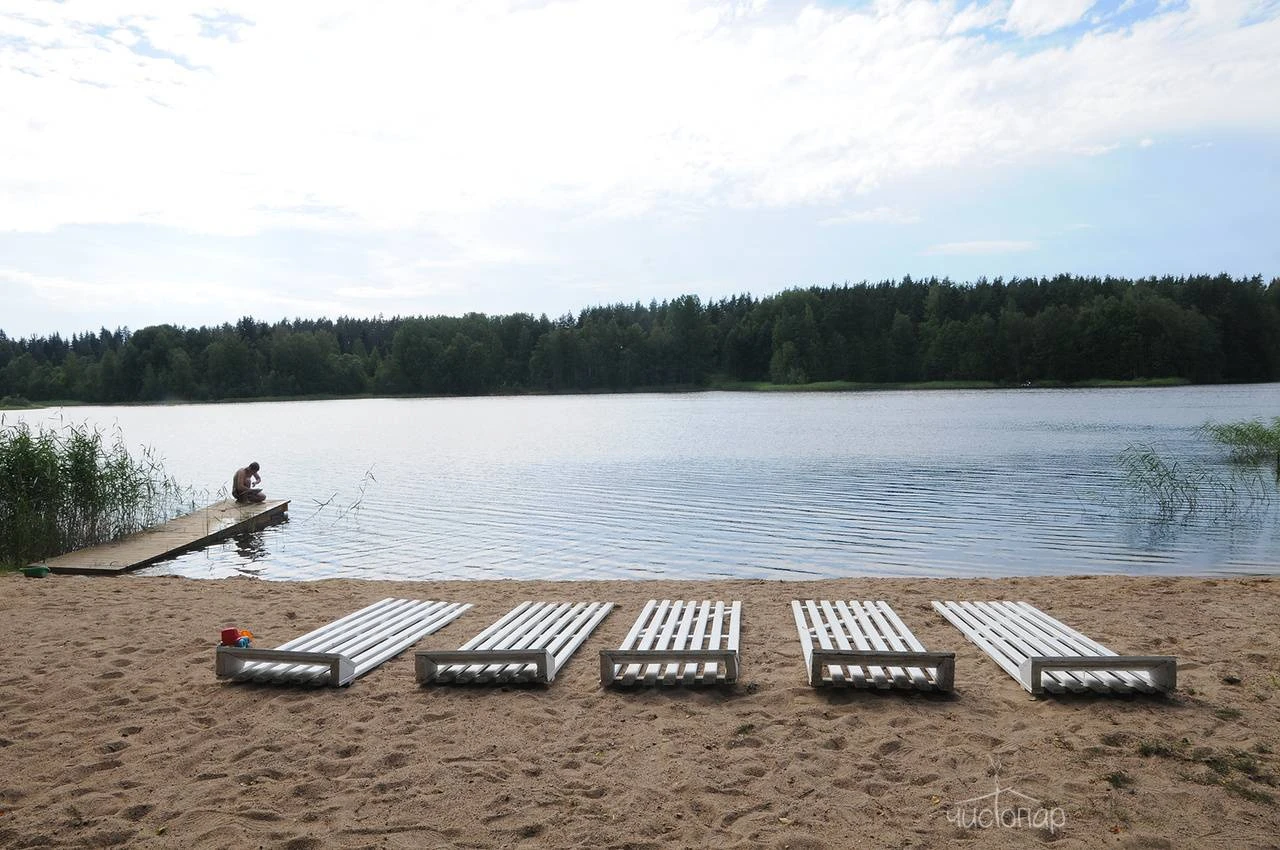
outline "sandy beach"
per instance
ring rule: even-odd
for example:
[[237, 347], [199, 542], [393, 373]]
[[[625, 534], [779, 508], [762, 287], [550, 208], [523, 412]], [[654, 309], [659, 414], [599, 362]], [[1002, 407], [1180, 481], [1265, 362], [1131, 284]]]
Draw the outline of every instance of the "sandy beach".
[[[450, 847], [872, 847], [1255, 848], [1280, 846], [1280, 763], [1280, 581], [1097, 577], [978, 580], [851, 579], [817, 582], [271, 582], [243, 579], [25, 577], [0, 575], [0, 612], [7, 644], [0, 693], [0, 847], [417, 848]], [[267, 648], [386, 596], [473, 602], [473, 610], [417, 646], [451, 650], [522, 599], [613, 601], [618, 606], [549, 687], [418, 687], [408, 651], [344, 689], [303, 689], [221, 683], [213, 675], [214, 646], [224, 625], [250, 628]], [[1120, 652], [1178, 655], [1179, 690], [1172, 698], [1067, 696], [1035, 700], [928, 606], [931, 599], [1025, 599]], [[958, 688], [953, 696], [808, 688], [789, 602], [793, 598], [887, 599], [928, 648], [956, 651]], [[607, 691], [598, 686], [597, 650], [618, 646], [645, 601], [652, 597], [743, 601], [742, 676], [736, 687]], [[959, 822], [967, 804], [997, 788], [1032, 799], [1039, 823], [971, 827]]]

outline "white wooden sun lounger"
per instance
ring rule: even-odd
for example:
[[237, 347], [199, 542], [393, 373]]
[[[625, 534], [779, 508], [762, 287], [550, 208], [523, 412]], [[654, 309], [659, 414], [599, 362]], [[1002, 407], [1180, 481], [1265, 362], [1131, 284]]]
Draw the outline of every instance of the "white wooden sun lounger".
[[611, 610], [613, 603], [550, 603], [525, 601], [457, 650], [447, 651], [426, 650], [415, 653], [415, 671], [418, 683], [492, 683], [527, 682], [550, 683], [564, 664]]
[[216, 649], [215, 676], [239, 681], [344, 686], [428, 635], [444, 627], [472, 606], [468, 604], [387, 598], [272, 649], [244, 648], [221, 646]]
[[932, 606], [1032, 694], [1092, 691], [1101, 693], [1168, 692], [1176, 688], [1176, 656], [1121, 656], [1025, 602], [934, 602]]
[[601, 685], [720, 684], [736, 682], [739, 668], [739, 629], [741, 602], [733, 602], [727, 608], [724, 602], [649, 600], [619, 649], [600, 651]]
[[810, 685], [816, 687], [824, 685], [952, 691], [954, 686], [954, 652], [928, 652], [885, 601], [795, 601], [792, 605]]

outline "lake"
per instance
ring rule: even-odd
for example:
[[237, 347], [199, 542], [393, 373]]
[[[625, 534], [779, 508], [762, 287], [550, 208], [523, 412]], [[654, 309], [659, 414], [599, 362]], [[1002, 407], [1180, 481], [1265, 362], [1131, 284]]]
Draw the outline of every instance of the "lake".
[[647, 394], [443, 399], [381, 399], [41, 410], [6, 416], [51, 425], [62, 419], [120, 428], [129, 447], [152, 446], [174, 477], [215, 501], [236, 467], [258, 459], [268, 497], [292, 499], [289, 521], [146, 569], [143, 573], [219, 577], [247, 574], [269, 579], [692, 578], [810, 579], [837, 576], [988, 576], [1101, 573], [1206, 575], [1280, 573], [1280, 525], [1273, 501], [1164, 517], [1127, 486], [1117, 458], [1129, 445], [1149, 445], [1187, 470], [1228, 480], [1224, 454], [1197, 431], [1204, 422], [1280, 416], [1280, 384], [1146, 389]]

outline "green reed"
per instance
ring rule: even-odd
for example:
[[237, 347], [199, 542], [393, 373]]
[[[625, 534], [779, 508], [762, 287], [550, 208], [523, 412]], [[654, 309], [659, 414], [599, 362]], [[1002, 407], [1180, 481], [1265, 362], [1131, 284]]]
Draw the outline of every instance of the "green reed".
[[1119, 456], [1119, 464], [1131, 492], [1155, 507], [1160, 519], [1167, 521], [1178, 518], [1190, 520], [1200, 513], [1224, 520], [1242, 519], [1254, 515], [1271, 504], [1274, 487], [1270, 487], [1255, 470], [1234, 469], [1227, 475], [1191, 460], [1164, 455], [1149, 445], [1135, 444], [1127, 447]]
[[1243, 464], [1258, 464], [1275, 461], [1277, 473], [1280, 476], [1280, 417], [1275, 417], [1270, 425], [1258, 420], [1229, 423], [1207, 423], [1202, 430], [1213, 439], [1230, 450], [1230, 457], [1232, 461]]
[[26, 423], [4, 424], [0, 419], [0, 565], [18, 566], [82, 547], [113, 540], [195, 508], [194, 494], [165, 473], [162, 462], [151, 449], [144, 448], [137, 459], [129, 453], [118, 429], [106, 440], [102, 431], [83, 424], [67, 424], [51, 429], [32, 429]]

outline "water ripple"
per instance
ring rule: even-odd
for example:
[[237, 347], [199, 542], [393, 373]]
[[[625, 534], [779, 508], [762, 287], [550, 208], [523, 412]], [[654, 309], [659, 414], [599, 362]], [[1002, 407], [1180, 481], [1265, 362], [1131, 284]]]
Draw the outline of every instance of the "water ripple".
[[1218, 463], [1197, 432], [1203, 410], [1226, 420], [1273, 415], [1280, 407], [1280, 386], [1127, 391], [758, 395], [636, 396], [277, 403], [258, 405], [75, 409], [89, 421], [98, 416], [159, 451], [176, 477], [217, 488], [245, 451], [234, 423], [247, 414], [260, 424], [252, 453], [263, 462], [268, 494], [293, 498], [292, 519], [254, 535], [250, 546], [228, 541], [150, 568], [149, 572], [209, 577], [244, 574], [267, 578], [817, 578], [856, 575], [926, 576], [1106, 573], [1232, 574], [1280, 571], [1280, 538], [1274, 510], [1251, 522], [1162, 522], [1129, 507], [1115, 458], [1130, 443], [1154, 444], [1200, 463]]

